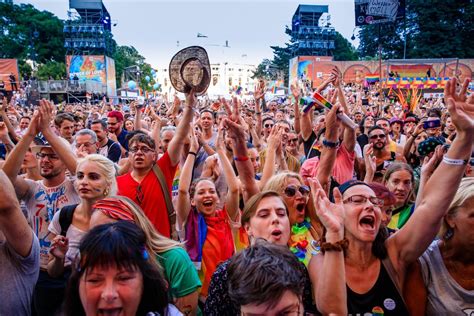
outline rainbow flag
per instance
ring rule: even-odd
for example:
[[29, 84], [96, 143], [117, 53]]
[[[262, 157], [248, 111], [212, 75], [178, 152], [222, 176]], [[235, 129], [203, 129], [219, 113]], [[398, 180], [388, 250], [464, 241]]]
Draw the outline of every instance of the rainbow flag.
[[235, 92], [236, 92], [237, 95], [240, 95], [242, 91], [243, 90], [241, 86], [238, 86]]
[[419, 77], [416, 77], [413, 81], [411, 87], [414, 88], [412, 87], [420, 88], [424, 88], [424, 82], [425, 80]]
[[277, 86], [273, 86], [271, 91], [272, 91], [273, 94], [276, 94], [277, 92], [277, 88], [278, 90]]
[[438, 83], [436, 79], [438, 78], [434, 78], [432, 77], [426, 80], [428, 81], [425, 82], [425, 86], [426, 88], [435, 89], [438, 87]]
[[369, 83], [374, 83], [380, 81], [379, 75], [377, 74], [370, 74], [365, 76], [365, 80]]
[[396, 89], [398, 88], [398, 84], [396, 79], [394, 78], [388, 78], [387, 83], [387, 85], [389, 88]]
[[401, 78], [399, 83], [402, 89], [403, 88], [408, 88], [406, 89], [410, 88], [410, 82], [409, 78], [405, 77], [404, 77], [402, 78]]
[[422, 65], [391, 65], [390, 68], [390, 72], [399, 73], [397, 74], [401, 77], [427, 77], [427, 75], [428, 71], [432, 68], [431, 65], [424, 65], [420, 64]]

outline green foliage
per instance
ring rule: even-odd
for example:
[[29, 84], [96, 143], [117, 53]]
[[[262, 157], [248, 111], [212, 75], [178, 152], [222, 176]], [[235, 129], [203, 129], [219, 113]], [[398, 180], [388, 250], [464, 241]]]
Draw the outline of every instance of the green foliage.
[[357, 51], [351, 43], [344, 37], [338, 32], [336, 32], [335, 41], [335, 45], [336, 49], [333, 52], [333, 56], [334, 60], [339, 61], [349, 61], [358, 60], [358, 55]]
[[380, 26], [380, 34], [378, 25], [362, 27], [359, 33], [360, 41], [359, 51], [361, 56], [370, 57], [377, 56], [379, 42], [381, 45], [383, 58], [392, 58], [399, 59], [403, 58], [404, 42], [406, 33], [406, 58], [470, 58], [474, 57], [474, 44], [472, 40], [474, 13], [474, 7], [471, 1], [447, 1], [435, 0], [431, 1], [417, 0], [406, 0], [406, 20], [401, 19], [393, 23], [388, 23]]
[[51, 61], [44, 64], [39, 65], [37, 71], [37, 78], [40, 80], [47, 80], [51, 78], [55, 80], [60, 80], [66, 78], [66, 67], [65, 63], [61, 62], [57, 62]]
[[46, 11], [40, 11], [29, 4], [25, 4], [15, 5], [7, 3], [0, 3], [0, 58], [5, 58], [30, 59], [40, 63], [44, 63], [50, 61], [64, 61], [65, 54], [63, 28], [63, 22], [51, 13]]
[[[145, 58], [132, 46], [117, 46], [114, 56], [117, 78], [117, 86], [120, 87], [121, 85], [121, 77], [125, 81], [124, 74], [126, 68], [132, 66], [139, 66], [140, 72], [141, 72], [139, 85], [143, 90], [150, 91], [152, 90], [152, 87], [155, 82], [151, 73], [152, 67], [147, 63], [145, 63]], [[149, 82], [146, 82], [145, 77], [148, 75], [151, 79]]]

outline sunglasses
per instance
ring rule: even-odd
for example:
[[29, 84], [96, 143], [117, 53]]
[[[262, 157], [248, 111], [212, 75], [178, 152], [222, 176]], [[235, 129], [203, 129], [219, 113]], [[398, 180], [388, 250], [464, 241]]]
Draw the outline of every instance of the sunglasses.
[[289, 142], [297, 143], [298, 142], [298, 138], [293, 138], [295, 139], [288, 139], [288, 143]]
[[310, 188], [308, 186], [304, 185], [298, 187], [293, 185], [289, 185], [289, 186], [285, 188], [284, 192], [286, 196], [291, 197], [295, 196], [297, 191], [298, 191], [304, 196], [308, 196], [310, 192]]
[[364, 204], [369, 200], [374, 206], [378, 206], [379, 207], [384, 205], [384, 200], [376, 197], [368, 197], [361, 195], [354, 195], [350, 197], [343, 201], [343, 203], [347, 203], [349, 202], [358, 205]]
[[264, 127], [267, 128], [271, 128], [275, 125], [271, 124], [265, 124]]
[[39, 159], [43, 159], [47, 157], [48, 157], [48, 159], [52, 161], [53, 160], [58, 160], [59, 158], [59, 156], [55, 154], [36, 153], [36, 158]]
[[381, 138], [379, 139], [383, 139], [387, 136], [384, 134], [378, 134], [370, 136], [370, 139], [376, 139]]

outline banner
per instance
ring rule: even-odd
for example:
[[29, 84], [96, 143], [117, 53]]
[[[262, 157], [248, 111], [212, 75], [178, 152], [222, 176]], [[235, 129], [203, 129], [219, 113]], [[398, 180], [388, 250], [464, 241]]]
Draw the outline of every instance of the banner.
[[19, 83], [20, 79], [19, 78], [19, 74], [17, 60], [15, 59], [0, 59], [0, 81], [3, 81], [4, 87], [2, 90], [7, 91], [12, 91], [12, 86], [10, 82], [10, 78], [9, 76], [13, 73], [18, 90], [20, 85]]
[[76, 76], [80, 82], [84, 82], [87, 80], [96, 81], [94, 82], [100, 83], [104, 86], [108, 85], [107, 84], [106, 73], [106, 67], [105, 60], [104, 56], [84, 56], [80, 55], [72, 56], [68, 55], [70, 56], [66, 56], [66, 64], [68, 76], [69, 79], [73, 81]]
[[383, 23], [392, 22], [399, 18], [403, 18], [405, 15], [405, 0], [355, 0], [355, 25], [358, 26], [374, 24], [379, 24]]
[[107, 84], [107, 95], [108, 97], [115, 96], [117, 95], [116, 88], [116, 79], [115, 64], [114, 59], [110, 58], [111, 57], [106, 57], [106, 64]]

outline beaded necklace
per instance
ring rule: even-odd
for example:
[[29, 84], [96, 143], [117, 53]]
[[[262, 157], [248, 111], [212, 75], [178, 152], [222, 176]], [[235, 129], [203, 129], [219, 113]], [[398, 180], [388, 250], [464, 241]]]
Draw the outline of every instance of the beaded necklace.
[[[310, 242], [308, 239], [309, 230], [311, 226], [310, 219], [308, 216], [303, 222], [294, 224], [291, 228], [291, 233], [289, 249], [295, 254], [299, 261], [304, 263], [307, 266], [311, 257], [307, 255], [308, 251], [308, 247]], [[313, 240], [312, 243], [313, 248], [318, 252], [320, 251], [318, 244]]]

